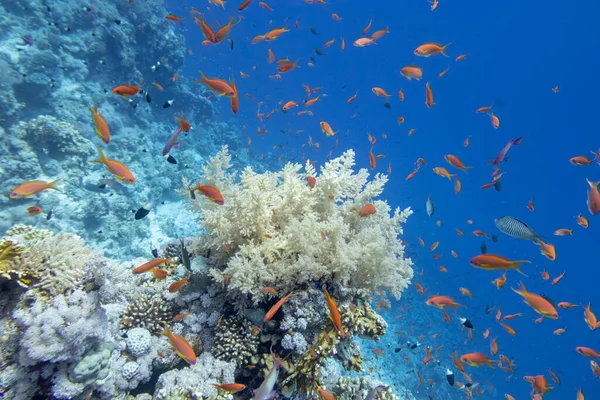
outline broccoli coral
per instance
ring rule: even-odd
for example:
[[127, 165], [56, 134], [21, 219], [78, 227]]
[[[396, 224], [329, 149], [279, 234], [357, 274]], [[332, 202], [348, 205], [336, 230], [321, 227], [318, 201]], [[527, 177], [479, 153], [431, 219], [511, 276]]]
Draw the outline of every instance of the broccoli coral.
[[[355, 153], [351, 150], [325, 164], [318, 173], [310, 163], [304, 165], [287, 163], [281, 171], [259, 174], [247, 167], [236, 182], [235, 175], [227, 173], [231, 159], [225, 146], [202, 171], [200, 182], [218, 187], [225, 200], [223, 205], [214, 204], [198, 196], [191, 196], [188, 189], [180, 192], [192, 200], [192, 208], [200, 213], [200, 222], [207, 232], [193, 243], [191, 252], [198, 254], [211, 248], [217, 259], [208, 272], [219, 282], [227, 281], [227, 289], [245, 299], [249, 294], [256, 304], [265, 299], [264, 287], [273, 287], [283, 293], [307, 286], [312, 282], [325, 280], [347, 288], [360, 297], [369, 298], [375, 295], [385, 296], [386, 289], [397, 298], [413, 276], [412, 261], [404, 257], [404, 247], [399, 239], [402, 230], [401, 225], [411, 213], [410, 207], [404, 210], [396, 209], [390, 217], [391, 208], [386, 202], [373, 199], [381, 194], [388, 177], [378, 174], [370, 182], [367, 170], [353, 171]], [[359, 218], [357, 211], [369, 203], [373, 204], [377, 212], [368, 218]], [[316, 183], [311, 189], [307, 182], [307, 177], [315, 177]], [[184, 187], [190, 187], [189, 182], [184, 182]]]

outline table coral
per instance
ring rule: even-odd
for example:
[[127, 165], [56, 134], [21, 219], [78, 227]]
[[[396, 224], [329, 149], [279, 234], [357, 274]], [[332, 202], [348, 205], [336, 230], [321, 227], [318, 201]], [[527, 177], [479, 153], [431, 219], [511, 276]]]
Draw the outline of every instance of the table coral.
[[[352, 290], [356, 295], [369, 298], [375, 295], [385, 296], [386, 290], [398, 299], [413, 275], [412, 262], [404, 257], [404, 248], [399, 237], [402, 232], [401, 225], [411, 213], [410, 207], [402, 211], [398, 208], [390, 215], [391, 210], [387, 202], [373, 199], [382, 193], [387, 177], [377, 173], [372, 181], [367, 170], [353, 171], [355, 153], [351, 150], [325, 164], [318, 175], [311, 163], [304, 165], [287, 163], [281, 171], [258, 174], [249, 167], [242, 172], [237, 183], [234, 175], [227, 171], [231, 164], [231, 159], [225, 146], [202, 170], [200, 182], [218, 187], [225, 200], [223, 205], [213, 204], [198, 194], [192, 201], [192, 208], [199, 212], [201, 225], [208, 231], [196, 241], [190, 250], [197, 254], [210, 249], [221, 258], [209, 271], [216, 281], [223, 282], [227, 276], [227, 286], [233, 296], [244, 297], [251, 296], [255, 303], [262, 301], [266, 294], [261, 288], [271, 286], [284, 293], [308, 286], [311, 282], [326, 280]], [[377, 210], [376, 214], [367, 218], [358, 218], [356, 210], [371, 202]], [[309, 176], [316, 177], [316, 185], [312, 190], [305, 180]], [[189, 190], [179, 191], [190, 199]]]

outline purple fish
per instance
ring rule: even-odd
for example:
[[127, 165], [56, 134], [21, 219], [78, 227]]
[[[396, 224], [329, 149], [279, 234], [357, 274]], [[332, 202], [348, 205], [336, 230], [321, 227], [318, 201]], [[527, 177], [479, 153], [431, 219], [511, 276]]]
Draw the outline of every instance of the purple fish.
[[163, 147], [162, 156], [166, 156], [174, 146], [178, 138], [178, 137], [182, 130], [179, 126], [173, 133], [166, 143], [164, 149]]
[[498, 156], [488, 162], [488, 164], [498, 165], [502, 162], [508, 161], [508, 157], [506, 157], [506, 155], [511, 147], [514, 145], [520, 145], [522, 140], [525, 137], [519, 137], [519, 138], [512, 140], [509, 141], [501, 151], [498, 155]]

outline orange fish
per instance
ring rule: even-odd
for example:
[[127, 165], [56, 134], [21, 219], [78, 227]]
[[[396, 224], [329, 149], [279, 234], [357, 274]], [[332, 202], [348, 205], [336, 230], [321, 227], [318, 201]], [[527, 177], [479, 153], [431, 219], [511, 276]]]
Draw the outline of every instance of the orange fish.
[[579, 215], [574, 217], [575, 219], [576, 217], [577, 224], [586, 229], [590, 226], [589, 225], [587, 218], [583, 217], [580, 213]]
[[100, 147], [98, 147], [99, 159], [91, 160], [90, 162], [100, 163], [104, 164], [106, 168], [110, 173], [114, 175], [116, 179], [126, 184], [135, 184], [136, 181], [134, 176], [126, 166], [120, 162], [112, 159], [107, 159], [102, 151]]
[[93, 109], [88, 105], [88, 109], [92, 112], [93, 118], [92, 120], [94, 124], [96, 133], [105, 144], [108, 144], [110, 141], [110, 130], [107, 123], [102, 115], [98, 113], [98, 106], [99, 105], [95, 104]]
[[290, 71], [296, 67], [298, 66], [298, 64], [299, 60], [297, 60], [293, 62], [287, 61], [279, 65], [278, 69], [277, 69], [279, 73], [285, 73]]
[[565, 271], [558, 276], [556, 277], [552, 280], [552, 285], [555, 285], [562, 280], [562, 279], [566, 273], [566, 271]]
[[188, 275], [178, 281], [171, 283], [168, 289], [169, 292], [172, 293], [178, 292], [182, 287], [188, 283], [191, 276], [192, 275]]
[[565, 333], [566, 331], [566, 327], [564, 328], [559, 328], [554, 331], [553, 330], [553, 334], [559, 336]]
[[112, 89], [112, 93], [113, 93], [122, 97], [130, 97], [135, 95], [139, 92], [141, 88], [137, 86], [129, 85], [122, 85], [116, 87]]
[[485, 106], [478, 108], [476, 111], [476, 113], [483, 113], [488, 111], [492, 109], [491, 108], [490, 106]]
[[224, 199], [219, 190], [215, 187], [208, 185], [201, 185], [198, 182], [195, 187], [191, 189], [192, 192], [197, 190], [211, 201], [219, 205], [224, 205]]
[[372, 150], [372, 148], [369, 153], [370, 165], [371, 170], [374, 170], [376, 167], [376, 158]]
[[426, 85], [426, 100], [425, 104], [426, 104], [428, 108], [430, 108], [435, 104], [434, 101], [432, 90], [431, 90], [429, 82], [427, 82]]
[[38, 206], [32, 206], [27, 208], [28, 214], [31, 216], [39, 215], [42, 211], [42, 208]]
[[437, 241], [433, 243], [430, 247], [430, 251], [434, 251], [438, 246], [439, 245], [439, 241]]
[[159, 83], [155, 82], [151, 83], [160, 91], [162, 92], [164, 89]]
[[173, 14], [168, 14], [165, 18], [172, 21], [178, 22], [182, 22], [183, 20], [183, 19]]
[[281, 307], [294, 293], [295, 292], [290, 292], [290, 293], [282, 298], [274, 305], [271, 308], [266, 314], [263, 320], [265, 323], [272, 319], [273, 317]]
[[[320, 400], [336, 400], [336, 396], [331, 393], [320, 387], [318, 389], [317, 387], [317, 392], [319, 399]], [[377, 353], [376, 352], [376, 350], [373, 350], [373, 352], [378, 355], [381, 355]], [[381, 351], [383, 350], [378, 350]]]
[[464, 306], [460, 304], [455, 302], [451, 297], [447, 296], [430, 296], [426, 302], [427, 305], [436, 307], [442, 309], [447, 306], [452, 307], [455, 311], [458, 306], [464, 307]]
[[458, 62], [462, 60], [467, 58], [468, 54], [462, 54], [458, 56], [457, 56], [455, 60], [455, 62]]
[[358, 94], [358, 90], [354, 95], [347, 100], [348, 105], [349, 104], [353, 102], [356, 98]]
[[460, 181], [458, 177], [455, 177], [454, 186], [454, 190], [456, 194], [459, 194], [461, 191], [462, 186]]
[[462, 287], [459, 288], [459, 289], [462, 294], [467, 297], [472, 298], [473, 296], [469, 289]]
[[360, 211], [356, 219], [357, 220], [360, 218], [364, 217], [368, 217], [374, 215], [376, 212], [375, 206], [372, 204], [366, 204]]
[[597, 318], [591, 309], [591, 304], [590, 302], [586, 308], [584, 305], [584, 319], [590, 330], [594, 330], [600, 327]]
[[48, 183], [41, 181], [31, 181], [25, 182], [20, 185], [11, 191], [8, 198], [15, 199], [26, 198], [38, 194], [47, 189], [59, 190], [53, 186], [61, 179], [57, 179]]
[[569, 229], [559, 229], [554, 232], [554, 235], [559, 236], [565, 236], [569, 235], [573, 236], [573, 231]]
[[451, 154], [446, 154], [444, 157], [447, 162], [452, 166], [467, 173], [467, 169], [471, 168], [473, 167], [467, 166], [465, 166], [463, 162], [457, 157]]
[[497, 343], [497, 338], [493, 338], [491, 342], [490, 343], [490, 353], [493, 357], [494, 356], [498, 353], [499, 350], [499, 347]]
[[316, 178], [312, 176], [308, 176], [307, 179], [308, 185], [311, 190], [315, 187], [316, 183]]
[[528, 292], [522, 281], [520, 282], [520, 286], [519, 290], [511, 288], [514, 292], [520, 295], [524, 298], [524, 302], [535, 310], [536, 312], [544, 317], [552, 319], [558, 319], [559, 315], [555, 307], [546, 299], [540, 295]]
[[326, 134], [326, 136], [334, 136], [337, 132], [338, 131], [334, 132], [329, 124], [330, 123], [324, 122], [326, 121], [321, 121], [320, 123], [320, 127], [322, 131], [322, 132]]
[[160, 269], [156, 268], [151, 269], [151, 271], [154, 278], [160, 280], [164, 280], [168, 276], [168, 272], [165, 270]]
[[421, 80], [422, 78], [423, 73], [422, 68], [419, 67], [411, 64], [402, 68], [400, 71], [400, 74], [409, 80], [415, 79], [416, 80]]
[[500, 122], [499, 118], [495, 115], [494, 115], [493, 111], [487, 115], [491, 116], [490, 117], [492, 125], [495, 129], [498, 129], [500, 126]]
[[253, 0], [246, 0], [242, 2], [238, 8], [238, 11], [242, 11], [247, 8], [252, 1]]
[[486, 355], [482, 353], [477, 352], [473, 353], [465, 354], [460, 357], [460, 360], [464, 363], [474, 367], [479, 367], [483, 365], [486, 365], [493, 369], [493, 361], [489, 359]]
[[496, 289], [501, 289], [505, 284], [507, 280], [506, 273], [504, 273], [501, 277], [497, 278], [493, 281], [491, 282], [498, 288]]
[[263, 2], [259, 2], [259, 6], [269, 11], [274, 11], [267, 3]]
[[193, 349], [184, 337], [172, 333], [166, 324], [164, 325], [165, 330], [160, 334], [167, 337], [170, 343], [175, 349], [177, 354], [187, 362], [192, 365], [195, 365], [196, 361], [196, 355]]
[[202, 83], [207, 85], [212, 91], [216, 92], [218, 96], [222, 96], [226, 97], [231, 98], [236, 96], [236, 92], [226, 81], [216, 78], [208, 78], [200, 71], [201, 79], [196, 82]]
[[593, 215], [600, 213], [600, 193], [598, 189], [600, 182], [593, 182], [588, 179], [585, 179], [590, 187], [587, 194], [587, 204], [589, 212]]
[[380, 97], [385, 97], [387, 98], [392, 96], [388, 94], [387, 94], [385, 90], [381, 88], [377, 87], [373, 87], [372, 90], [372, 92], [376, 95]]
[[132, 273], [135, 274], [143, 273], [151, 270], [160, 265], [169, 261], [169, 259], [163, 258], [156, 258], [137, 267], [132, 270]]
[[428, 57], [439, 54], [446, 56], [445, 50], [450, 44], [450, 43], [444, 46], [442, 46], [436, 43], [426, 43], [414, 49], [414, 54], [418, 56]]
[[556, 259], [556, 253], [554, 245], [547, 243], [542, 242], [541, 240], [538, 240], [534, 243], [540, 246], [540, 252], [551, 261], [555, 261]]
[[387, 34], [390, 33], [389, 28], [386, 27], [385, 29], [379, 30], [375, 32], [371, 35], [371, 39], [373, 40], [377, 40], [381, 38]]
[[434, 169], [433, 167], [434, 174], [435, 173], [440, 176], [444, 177], [450, 180], [453, 178], [450, 178], [457, 175], [453, 174], [450, 174], [445, 168], [441, 167], [435, 167]]
[[573, 304], [569, 302], [560, 302], [557, 304], [559, 308], [568, 309], [576, 308], [578, 306], [575, 304]]
[[326, 303], [330, 313], [330, 318], [334, 326], [340, 334], [341, 337], [345, 337], [348, 335], [344, 331], [342, 325], [341, 317], [335, 301], [330, 295], [326, 288], [324, 294]]
[[524, 275], [519, 268], [520, 265], [524, 263], [531, 263], [527, 260], [522, 260], [512, 261], [502, 256], [493, 254], [481, 254], [481, 255], [474, 257], [470, 260], [470, 264], [474, 267], [479, 268], [486, 270], [504, 270], [513, 269], [520, 273]]
[[594, 160], [586, 156], [577, 156], [575, 157], [574, 157], [569, 160], [571, 164], [578, 166], [586, 166], [592, 163]]
[[444, 76], [446, 75], [450, 68], [451, 67], [447, 67], [447, 68], [440, 73], [439, 72], [438, 78], [440, 79]]
[[229, 393], [236, 393], [241, 391], [245, 389], [247, 385], [236, 383], [232, 383], [228, 384], [213, 384], [214, 387], [225, 391]]

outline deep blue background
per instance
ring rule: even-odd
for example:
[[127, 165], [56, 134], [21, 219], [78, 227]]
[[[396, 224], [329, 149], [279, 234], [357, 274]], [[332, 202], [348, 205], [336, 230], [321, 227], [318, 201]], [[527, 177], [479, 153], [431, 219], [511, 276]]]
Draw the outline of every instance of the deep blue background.
[[[232, 31], [233, 51], [227, 42], [204, 48], [199, 28], [193, 24], [188, 7], [173, 1], [167, 2], [169, 11], [184, 17], [188, 48], [192, 48], [184, 76], [196, 79], [198, 69], [211, 77], [235, 78], [241, 94], [251, 93], [256, 99], [241, 98], [239, 115], [233, 117], [227, 100], [219, 100], [220, 117], [237, 122], [244, 140], [250, 135], [254, 154], [273, 152], [277, 157], [285, 151], [285, 160], [299, 161], [301, 152], [320, 165], [337, 138], [340, 142], [334, 156], [351, 147], [357, 152], [357, 167], [368, 167], [368, 132], [379, 138], [373, 152], [387, 156], [378, 160], [377, 172], [385, 172], [389, 162], [393, 169], [384, 197], [392, 206], [410, 206], [416, 211], [405, 228], [409, 251], [417, 254], [415, 270], [425, 269], [425, 276], [415, 278], [432, 292], [454, 296], [469, 307], [460, 313], [472, 319], [476, 327], [475, 340], [466, 346], [455, 328], [441, 322], [438, 310], [426, 309], [441, 336], [434, 345], [444, 344], [441, 362], [448, 365], [448, 352], [489, 351], [489, 340], [483, 340], [480, 332], [489, 327], [498, 338], [501, 353], [515, 359], [519, 369], [509, 382], [499, 370], [467, 368], [478, 381], [491, 382], [498, 389], [491, 397], [501, 398], [507, 392], [519, 399], [528, 398], [530, 387], [521, 377], [546, 373], [550, 366], [562, 379], [562, 385], [546, 396], [550, 399], [574, 399], [576, 388], [582, 387], [589, 399], [600, 393], [600, 383], [590, 372], [589, 361], [575, 352], [576, 345], [600, 349], [600, 332], [590, 332], [583, 320], [583, 309], [560, 310], [560, 321], [532, 322], [537, 316], [509, 287], [516, 287], [522, 276], [509, 271], [507, 286], [499, 292], [489, 282], [501, 274], [471, 269], [467, 261], [479, 253], [481, 239], [469, 235], [475, 228], [500, 235], [497, 245], [487, 240], [488, 250], [510, 258], [532, 260], [524, 269], [527, 288], [557, 301], [592, 304], [600, 314], [598, 251], [600, 217], [591, 217], [586, 206], [586, 177], [600, 182], [600, 166], [575, 167], [567, 161], [573, 156], [586, 155], [600, 147], [598, 128], [598, 51], [600, 43], [600, 26], [596, 21], [600, 6], [597, 2], [442, 1], [433, 13], [426, 1], [328, 1], [328, 5], [307, 4], [302, 1], [268, 1], [274, 12], [261, 9], [256, 0], [242, 13], [236, 12], [240, 1], [229, 0], [225, 11], [202, 2], [194, 5], [214, 27], [216, 19], [225, 24], [231, 14], [245, 17]], [[504, 215], [519, 217], [557, 247], [557, 259], [554, 263], [541, 256], [536, 245], [502, 236], [494, 226], [494, 218]], [[296, 116], [301, 107], [285, 113], [278, 112], [262, 125], [256, 117], [258, 100], [266, 102], [261, 109], [265, 115], [283, 102], [305, 98], [302, 82], [312, 87], [322, 86], [325, 94], [311, 109], [315, 116]], [[502, 192], [479, 189], [491, 179], [492, 168], [486, 164], [510, 140], [525, 135], [522, 145], [509, 150], [510, 161], [503, 164]], [[442, 156], [453, 153], [474, 169], [459, 174], [464, 191], [454, 195], [452, 183], [432, 173], [432, 166], [447, 166]], [[525, 316], [509, 322], [519, 333], [513, 339], [483, 311], [486, 304], [499, 305], [505, 314], [523, 312]], [[276, 82], [267, 77], [276, 73], [276, 65], [266, 61], [268, 47], [274, 51], [276, 58], [300, 59], [300, 67]], [[370, 47], [358, 48], [351, 46], [373, 16], [371, 32], [388, 27], [391, 33]], [[423, 42], [453, 43], [448, 48], [449, 57], [437, 56], [428, 59], [414, 56], [412, 51]], [[285, 25], [291, 30], [275, 41], [250, 44], [252, 37]], [[424, 69], [423, 81], [408, 81], [398, 73], [400, 68], [413, 62]], [[485, 105], [493, 106], [502, 126], [493, 130], [489, 117], [474, 110]], [[553, 277], [566, 270], [566, 277], [556, 287], [541, 279], [540, 272], [546, 268]], [[412, 181], [404, 181], [418, 156], [429, 162]], [[384, 101], [370, 92], [377, 85], [391, 94], [391, 111], [383, 107]], [[431, 110], [425, 107], [425, 81], [430, 81], [436, 104]], [[319, 130], [320, 120], [328, 121], [339, 134], [327, 139]], [[439, 239], [443, 259], [432, 261], [428, 246]], [[436, 215], [430, 219], [423, 207], [429, 193], [436, 204]], [[410, 301], [426, 301], [411, 288], [401, 303], [407, 308]], [[589, 230], [576, 226], [574, 216], [580, 213], [589, 218]], [[551, 234], [558, 228], [574, 228], [574, 237], [556, 237]], [[474, 299], [459, 299], [458, 286], [470, 288]], [[311, 135], [321, 148], [301, 147]], [[561, 337], [551, 334], [555, 329], [567, 326], [567, 332]], [[526, 210], [528, 199], [533, 198], [537, 211]], [[358, 90], [359, 96], [351, 106], [345, 101]], [[314, 68], [306, 66], [310, 55], [318, 60]], [[396, 94], [401, 87], [407, 99], [401, 103]], [[457, 63], [454, 57], [467, 52], [469, 58]], [[265, 136], [256, 136], [257, 127], [269, 129]], [[317, 46], [327, 54], [319, 57], [312, 51]], [[450, 71], [440, 80], [437, 75], [450, 65]], [[273, 150], [273, 144], [286, 144], [289, 148]], [[345, 37], [346, 50], [340, 51], [340, 38]], [[461, 256], [456, 260], [449, 256], [452, 248]], [[437, 270], [442, 263], [449, 270], [445, 275]], [[395, 122], [401, 114], [407, 121], [400, 126]], [[322, 48], [326, 41], [337, 39], [330, 48]], [[465, 237], [457, 237], [455, 227], [464, 230]], [[419, 247], [417, 237], [425, 239], [426, 248]], [[340, 14], [342, 21], [333, 21], [331, 13]], [[462, 143], [469, 135], [471, 144], [465, 149]], [[311, 25], [320, 33], [317, 37], [308, 30]], [[410, 138], [406, 135], [410, 128], [418, 129]], [[290, 128], [303, 133], [280, 133]], [[247, 125], [247, 135], [243, 135], [241, 125]], [[241, 80], [240, 71], [251, 75]], [[550, 90], [560, 84], [559, 94]], [[298, 17], [300, 28], [293, 28]]]

